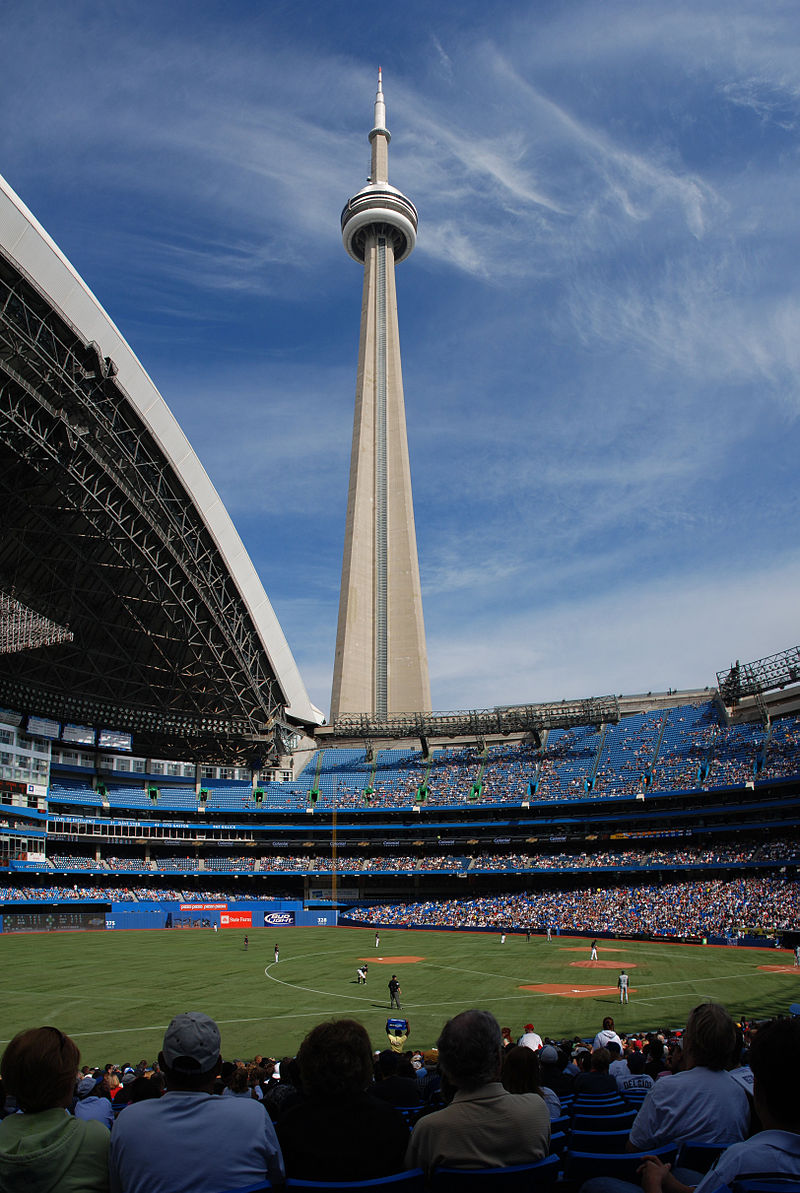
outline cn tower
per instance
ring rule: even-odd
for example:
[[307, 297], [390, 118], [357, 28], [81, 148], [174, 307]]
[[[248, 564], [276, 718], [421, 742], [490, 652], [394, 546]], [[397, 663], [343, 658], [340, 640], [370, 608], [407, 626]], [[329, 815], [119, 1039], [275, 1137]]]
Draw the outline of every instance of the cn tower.
[[354, 424], [331, 709], [331, 720], [344, 713], [367, 713], [379, 720], [396, 713], [430, 710], [430, 693], [403, 394], [394, 265], [408, 258], [415, 245], [418, 220], [415, 205], [388, 182], [388, 133], [380, 70], [371, 139], [371, 169], [367, 184], [346, 203], [341, 220], [344, 247], [352, 259], [363, 266], [364, 272]]

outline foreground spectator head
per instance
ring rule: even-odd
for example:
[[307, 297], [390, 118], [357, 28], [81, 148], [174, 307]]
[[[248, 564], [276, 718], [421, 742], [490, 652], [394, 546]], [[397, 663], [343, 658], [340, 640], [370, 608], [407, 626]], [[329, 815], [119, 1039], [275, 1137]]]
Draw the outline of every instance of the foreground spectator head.
[[51, 1025], [19, 1032], [7, 1046], [0, 1065], [0, 1074], [5, 1092], [16, 1098], [18, 1107], [30, 1115], [52, 1108], [69, 1106], [73, 1097], [80, 1060], [80, 1053], [74, 1042], [57, 1028]]
[[470, 1010], [457, 1015], [446, 1023], [438, 1040], [439, 1060], [440, 1068], [447, 1080], [458, 1090], [473, 1090], [498, 1079], [501, 1067], [502, 1041], [500, 1027], [491, 1012], [479, 1010]]
[[222, 1063], [220, 1052], [221, 1041], [218, 1027], [214, 1020], [202, 1012], [187, 1012], [176, 1016], [166, 1029], [159, 1061], [167, 1075], [168, 1088], [188, 1090], [204, 1088], [211, 1085]]
[[797, 1096], [797, 1076], [800, 1071], [800, 1018], [773, 1020], [759, 1029], [752, 1042], [749, 1059], [754, 1079], [753, 1094], [757, 1109], [765, 1127], [800, 1133], [800, 1109]]
[[611, 1054], [607, 1048], [602, 1047], [594, 1050], [591, 1056], [591, 1068], [596, 1071], [601, 1072], [607, 1072], [611, 1062]]
[[724, 1069], [728, 1064], [736, 1043], [736, 1027], [733, 1020], [724, 1008], [718, 1004], [708, 1002], [697, 1005], [690, 1013], [683, 1038], [683, 1052], [686, 1058], [687, 1067], [700, 1066], [718, 1071]]
[[390, 1049], [385, 1049], [380, 1052], [377, 1058], [376, 1065], [377, 1071], [381, 1078], [387, 1078], [397, 1073], [399, 1067], [400, 1057]]
[[[10, 1041], [0, 1063], [4, 1093], [12, 1095], [23, 1113], [7, 1115], [0, 1123], [0, 1187], [4, 1192], [31, 1193], [48, 1190], [61, 1193], [104, 1193], [108, 1188], [108, 1160], [111, 1122], [86, 1121], [86, 1117], [68, 1114], [66, 1108], [72, 1101], [80, 1058], [78, 1048], [72, 1040], [57, 1028], [46, 1026], [21, 1032]], [[76, 1105], [82, 1107], [105, 1100], [90, 1097]]]
[[361, 1024], [350, 1018], [323, 1022], [310, 1031], [301, 1044], [297, 1057], [303, 1088], [309, 1097], [322, 1096], [350, 1095], [364, 1091], [371, 1082], [373, 1073], [372, 1050], [367, 1032]]
[[526, 1047], [518, 1046], [506, 1051], [503, 1059], [501, 1080], [505, 1089], [512, 1093], [518, 1094], [531, 1092], [539, 1093], [541, 1084], [540, 1054]]
[[643, 1053], [639, 1050], [635, 1050], [628, 1056], [627, 1061], [630, 1073], [633, 1075], [640, 1075], [644, 1072], [645, 1062]]

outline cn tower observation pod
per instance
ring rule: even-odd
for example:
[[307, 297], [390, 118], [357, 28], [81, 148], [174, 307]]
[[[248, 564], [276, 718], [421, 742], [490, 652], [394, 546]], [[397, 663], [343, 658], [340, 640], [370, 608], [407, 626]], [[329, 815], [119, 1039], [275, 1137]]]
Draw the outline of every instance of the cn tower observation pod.
[[409, 257], [415, 246], [418, 223], [417, 210], [412, 202], [396, 188], [385, 182], [368, 184], [353, 196], [342, 211], [341, 222], [344, 247], [351, 258], [358, 263], [364, 264], [368, 229], [378, 226], [393, 244], [395, 265]]
[[0, 591], [69, 632], [69, 640], [37, 649], [0, 653], [0, 705], [61, 720], [131, 729], [145, 748], [256, 762], [277, 727], [307, 729], [325, 720], [311, 702], [267, 594], [220, 497], [169, 408], [125, 339], [64, 255], [4, 179], [0, 178]]

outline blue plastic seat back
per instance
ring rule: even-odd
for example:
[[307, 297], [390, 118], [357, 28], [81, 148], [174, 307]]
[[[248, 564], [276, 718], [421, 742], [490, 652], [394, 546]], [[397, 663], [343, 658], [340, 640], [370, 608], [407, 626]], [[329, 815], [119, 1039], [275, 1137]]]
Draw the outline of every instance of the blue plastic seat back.
[[461, 1169], [442, 1167], [434, 1169], [429, 1185], [430, 1193], [501, 1193], [534, 1193], [538, 1190], [554, 1185], [561, 1171], [561, 1157], [557, 1154], [552, 1154], [540, 1161], [530, 1164], [482, 1169]]
[[551, 1134], [549, 1150], [550, 1155], [555, 1154], [562, 1157], [567, 1146], [568, 1138], [566, 1131], [552, 1131], [552, 1124], [551, 1126]]
[[636, 1117], [635, 1111], [627, 1110], [623, 1112], [605, 1115], [590, 1115], [576, 1114], [572, 1122], [572, 1131], [597, 1131], [612, 1132], [625, 1130], [629, 1131]]
[[570, 1109], [572, 1116], [606, 1115], [625, 1112], [630, 1109], [621, 1097], [615, 1097], [604, 1100], [594, 1099], [589, 1101], [582, 1099], [576, 1099]]
[[665, 1163], [674, 1164], [678, 1151], [678, 1146], [670, 1144], [640, 1152], [626, 1153], [582, 1152], [575, 1150], [569, 1150], [565, 1158], [565, 1180], [581, 1183], [593, 1177], [615, 1177], [635, 1184], [639, 1183], [637, 1172], [647, 1156], [656, 1155]]
[[221, 1193], [264, 1193], [272, 1189], [270, 1182], [266, 1179], [265, 1181], [250, 1185], [244, 1188], [240, 1188], [229, 1190], [221, 1191]]
[[312, 1181], [289, 1177], [286, 1182], [286, 1189], [305, 1190], [320, 1193], [358, 1193], [358, 1191], [381, 1190], [385, 1189], [389, 1193], [395, 1189], [400, 1193], [425, 1193], [425, 1173], [419, 1168], [388, 1176], [361, 1181], [328, 1182]]
[[587, 1152], [598, 1152], [618, 1154], [625, 1152], [627, 1141], [630, 1133], [626, 1130], [620, 1131], [597, 1131], [573, 1130], [569, 1143], [570, 1151]]
[[704, 1174], [707, 1173], [717, 1159], [726, 1149], [728, 1145], [718, 1144], [710, 1144], [705, 1142], [691, 1140], [682, 1142], [677, 1163], [680, 1168], [687, 1169]]

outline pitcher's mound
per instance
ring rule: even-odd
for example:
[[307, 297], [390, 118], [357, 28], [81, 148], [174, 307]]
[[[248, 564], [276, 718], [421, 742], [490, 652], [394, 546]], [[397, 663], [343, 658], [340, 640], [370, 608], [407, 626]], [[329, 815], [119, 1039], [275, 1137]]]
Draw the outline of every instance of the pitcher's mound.
[[411, 955], [403, 956], [373, 956], [363, 957], [358, 959], [372, 964], [396, 965], [420, 962], [424, 960], [424, 957]]
[[[588, 960], [574, 961], [569, 963], [570, 967], [617, 969], [622, 968], [619, 961], [603, 960], [598, 960], [594, 961]], [[627, 965], [627, 967], [631, 969], [636, 967], [636, 964]]]

